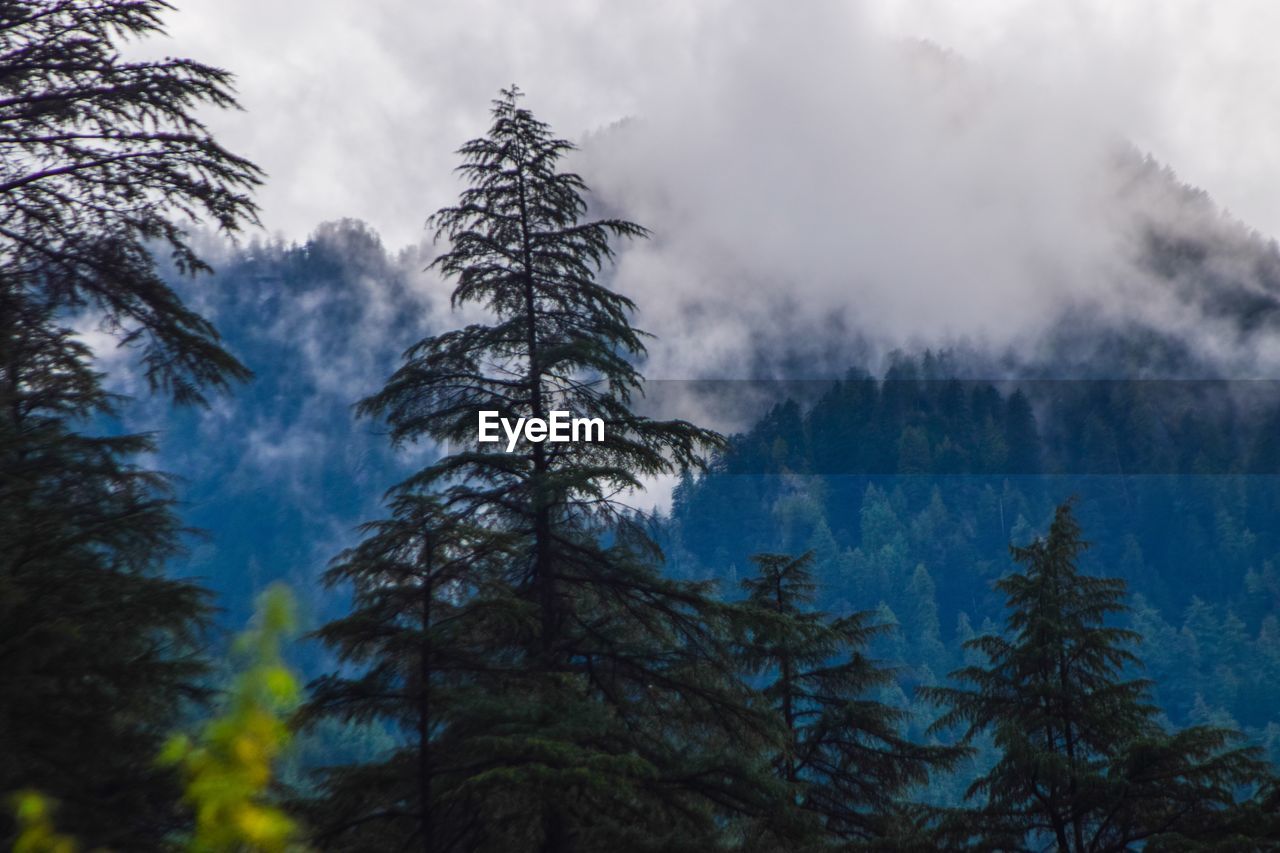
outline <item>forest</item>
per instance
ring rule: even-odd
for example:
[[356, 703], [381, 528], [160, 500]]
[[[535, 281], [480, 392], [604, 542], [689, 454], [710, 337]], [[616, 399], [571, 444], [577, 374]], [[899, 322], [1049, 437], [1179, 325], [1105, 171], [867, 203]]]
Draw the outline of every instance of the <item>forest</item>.
[[[514, 84], [488, 103], [488, 130], [456, 150], [459, 196], [426, 220], [432, 245], [391, 255], [371, 228], [353, 220], [324, 224], [303, 244], [243, 237], [259, 225], [255, 194], [268, 176], [215, 139], [199, 110], [237, 107], [231, 74], [190, 59], [125, 60], [120, 43], [163, 31], [161, 0], [0, 0], [0, 817], [0, 843], [16, 851], [810, 851], [877, 850], [1236, 851], [1280, 849], [1280, 391], [1270, 380], [1203, 378], [1172, 336], [1067, 323], [1053, 334], [1076, 378], [1063, 378], [1046, 362], [951, 349], [901, 349], [821, 379], [645, 380], [648, 351], [665, 329], [633, 326], [646, 306], [614, 287], [613, 266], [629, 244], [661, 240], [665, 222], [633, 223], [567, 165], [577, 147], [539, 118]], [[1230, 281], [1212, 240], [1150, 233], [1147, 264], [1245, 332], [1264, 327], [1280, 298]], [[480, 412], [515, 419], [587, 418], [604, 426], [592, 441], [476, 440]], [[1275, 278], [1280, 248], [1246, 239], [1245, 260]], [[733, 410], [740, 426], [717, 432], [711, 415]]]

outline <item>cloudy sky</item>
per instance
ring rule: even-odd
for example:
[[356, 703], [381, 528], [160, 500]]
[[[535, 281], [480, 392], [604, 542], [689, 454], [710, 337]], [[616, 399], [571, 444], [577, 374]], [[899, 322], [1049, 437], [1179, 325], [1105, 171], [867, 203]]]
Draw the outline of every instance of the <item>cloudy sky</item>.
[[[630, 4], [560, 0], [520, 3], [513, 0], [309, 0], [175, 0], [179, 11], [169, 17], [170, 39], [147, 50], [189, 55], [236, 71], [246, 113], [213, 118], [223, 138], [261, 163], [272, 177], [261, 196], [268, 228], [302, 237], [319, 221], [347, 215], [367, 219], [395, 246], [418, 239], [425, 214], [449, 197], [450, 150], [483, 127], [485, 104], [498, 87], [516, 80], [530, 94], [529, 105], [571, 138], [637, 110], [677, 78], [681, 86], [696, 87], [705, 61], [728, 43], [745, 43], [758, 53], [763, 77], [805, 57], [770, 50], [774, 39], [800, 45], [807, 38], [839, 50], [840, 36], [857, 45], [854, 30], [930, 40], [975, 64], [994, 79], [1034, 81], [1068, 113], [1091, 110], [1219, 199], [1239, 217], [1272, 234], [1280, 229], [1280, 53], [1272, 49], [1280, 30], [1280, 5], [1269, 0], [1170, 0], [1162, 3], [1038, 0], [879, 0], [842, 4], [852, 11], [769, 15], [766, 4], [728, 0], [654, 0]], [[839, 20], [848, 33], [813, 32]]]
[[[1101, 305], [1162, 328], [1221, 342], [1200, 312], [1141, 278], [1135, 222], [1162, 217], [1177, 227], [1188, 211], [1169, 199], [1133, 196], [1109, 159], [1123, 139], [1176, 170], [1179, 179], [1204, 188], [1229, 214], [1266, 234], [1280, 234], [1280, 144], [1280, 4], [1270, 0], [1173, 0], [1158, 4], [1096, 0], [945, 0], [781, 3], [758, 0], [655, 0], [631, 4], [558, 0], [363, 0], [176, 0], [169, 38], [135, 48], [147, 53], [188, 55], [235, 71], [245, 112], [209, 116], [220, 138], [269, 172], [260, 196], [267, 231], [300, 240], [323, 221], [352, 216], [370, 222], [393, 250], [422, 240], [424, 217], [456, 196], [454, 148], [486, 128], [488, 103], [500, 87], [518, 81], [535, 113], [584, 148], [574, 165], [606, 201], [655, 231], [655, 240], [622, 256], [616, 283], [643, 306], [641, 322], [668, 342], [649, 366], [650, 376], [677, 376], [691, 363], [725, 376], [773, 325], [785, 341], [820, 325], [878, 335], [884, 347], [978, 342], [1011, 346], [1036, 335], [1067, 308]], [[1238, 362], [1280, 361], [1265, 341], [1231, 357]], [[1196, 230], [1204, 231], [1218, 211], [1201, 210]]]
[[[1132, 224], [1139, 215], [1204, 233], [1217, 210], [1189, 212], [1169, 198], [1125, 195], [1124, 180], [1107, 166], [1119, 139], [1155, 156], [1241, 221], [1280, 236], [1280, 3], [1275, 0], [945, 0], [781, 3], [775, 0], [647, 0], [637, 3], [572, 0], [175, 0], [168, 38], [132, 48], [145, 55], [187, 55], [236, 72], [244, 112], [211, 114], [208, 121], [226, 145], [258, 162], [269, 174], [259, 196], [267, 231], [300, 241], [324, 221], [353, 216], [371, 223], [392, 250], [421, 241], [425, 216], [456, 197], [454, 148], [485, 130], [489, 101], [500, 87], [519, 82], [536, 114], [584, 148], [575, 164], [605, 200], [655, 231], [654, 239], [623, 254], [615, 282], [641, 305], [640, 325], [660, 334], [645, 370], [649, 378], [756, 376], [751, 354], [872, 334], [884, 349], [969, 342], [1025, 347], [1066, 308], [1093, 302], [1191, 340], [1219, 356], [1226, 375], [1280, 375], [1280, 347], [1262, 334], [1247, 342], [1135, 268]], [[385, 345], [386, 323], [381, 319], [349, 330], [353, 345]], [[845, 351], [830, 354], [836, 372], [862, 361]]]

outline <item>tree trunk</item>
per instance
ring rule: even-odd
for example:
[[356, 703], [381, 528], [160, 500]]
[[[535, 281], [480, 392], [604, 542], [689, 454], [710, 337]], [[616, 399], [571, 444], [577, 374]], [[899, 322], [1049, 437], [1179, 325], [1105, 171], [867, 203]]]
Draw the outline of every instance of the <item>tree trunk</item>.
[[433, 587], [431, 579], [432, 563], [430, 543], [427, 547], [427, 565], [422, 584], [422, 625], [423, 637], [420, 649], [420, 665], [419, 669], [420, 687], [418, 730], [419, 741], [418, 756], [418, 774], [420, 825], [423, 841], [423, 853], [433, 853], [435, 832], [431, 799], [432, 775], [430, 737], [431, 695], [431, 653], [429, 635], [431, 626]]

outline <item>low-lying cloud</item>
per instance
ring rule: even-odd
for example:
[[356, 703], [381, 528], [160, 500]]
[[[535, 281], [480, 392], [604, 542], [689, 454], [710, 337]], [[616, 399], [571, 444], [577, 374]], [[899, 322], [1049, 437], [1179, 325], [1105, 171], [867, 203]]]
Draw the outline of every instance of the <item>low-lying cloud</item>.
[[[735, 32], [708, 41], [701, 52], [657, 71], [633, 118], [587, 138], [580, 164], [604, 205], [654, 228], [654, 239], [623, 250], [615, 283], [642, 304], [644, 326], [662, 332], [648, 371], [657, 377], [744, 377], [779, 371], [795, 376], [794, 355], [811, 377], [842, 372], [852, 359], [901, 347], [955, 346], [1034, 353], [1041, 338], [1068, 313], [1108, 323], [1132, 322], [1187, 337], [1216, 365], [1241, 362], [1240, 341], [1225, 340], [1200, 308], [1196, 292], [1181, 292], [1148, 266], [1149, 230], [1216, 238], [1242, 229], [1221, 224], [1213, 205], [1190, 195], [1141, 156], [1120, 131], [1131, 94], [1119, 85], [1111, 99], [1099, 99], [1079, 81], [1045, 75], [1001, 76], [928, 43], [887, 40], [839, 4], [815, 4], [799, 9], [747, 4], [735, 19]], [[1236, 277], [1247, 284], [1254, 270], [1243, 262]], [[1256, 257], [1260, 243], [1240, 241]], [[1246, 360], [1262, 355], [1251, 342]]]

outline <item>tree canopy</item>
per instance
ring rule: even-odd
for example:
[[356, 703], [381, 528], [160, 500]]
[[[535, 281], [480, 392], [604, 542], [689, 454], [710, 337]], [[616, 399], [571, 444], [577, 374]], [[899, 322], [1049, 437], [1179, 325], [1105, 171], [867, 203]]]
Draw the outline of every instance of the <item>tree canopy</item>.
[[1108, 617], [1126, 611], [1124, 581], [1081, 574], [1075, 565], [1086, 544], [1069, 502], [1059, 507], [1047, 536], [1011, 549], [1013, 560], [1026, 568], [1001, 578], [996, 585], [1007, 597], [1006, 633], [974, 637], [965, 645], [987, 657], [988, 665], [971, 665], [952, 674], [963, 686], [930, 688], [928, 694], [949, 708], [934, 728], [963, 727], [966, 740], [990, 728], [1001, 753], [993, 768], [972, 782], [968, 793], [984, 797], [978, 808], [952, 826], [953, 839], [1015, 849], [1052, 843], [1060, 851], [1128, 850], [1136, 844], [1167, 845], [1206, 842], [1251, 844], [1237, 835], [1243, 818], [1236, 792], [1264, 782], [1267, 769], [1256, 748], [1238, 745], [1239, 734], [1219, 726], [1194, 726], [1175, 732], [1165, 731], [1149, 698], [1150, 682], [1126, 674], [1139, 661], [1130, 647], [1141, 638], [1135, 632], [1107, 624]]
[[139, 464], [156, 446], [154, 436], [109, 431], [122, 399], [106, 391], [97, 356], [82, 334], [94, 322], [123, 345], [140, 347], [145, 379], [180, 402], [202, 401], [205, 393], [249, 374], [222, 346], [212, 325], [184, 303], [163, 276], [152, 251], [167, 250], [181, 273], [206, 270], [184, 228], [202, 217], [227, 232], [256, 220], [249, 192], [260, 181], [257, 167], [219, 146], [195, 114], [201, 107], [235, 107], [229, 73], [190, 60], [128, 61], [120, 53], [126, 40], [157, 34], [168, 3], [149, 0], [5, 0], [0, 3], [0, 662], [0, 791], [33, 785], [65, 804], [68, 828], [88, 843], [135, 850], [159, 849], [181, 821], [176, 775], [153, 761], [162, 737], [207, 691], [202, 650], [213, 607], [199, 584], [165, 576], [165, 563], [181, 551], [183, 534], [170, 479]]
[[251, 192], [262, 174], [252, 163], [220, 146], [197, 116], [199, 107], [235, 108], [230, 73], [192, 60], [128, 61], [120, 53], [124, 42], [161, 33], [161, 15], [172, 7], [161, 0], [3, 0], [0, 7], [0, 286], [61, 311], [87, 309], [123, 343], [141, 345], [147, 380], [183, 401], [200, 400], [202, 386], [220, 386], [249, 373], [219, 345], [215, 328], [185, 304], [156, 269], [153, 248], [167, 249], [180, 272], [207, 271], [184, 228], [203, 218], [229, 233], [257, 219]]

